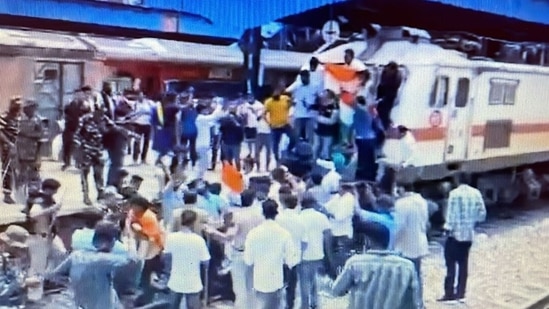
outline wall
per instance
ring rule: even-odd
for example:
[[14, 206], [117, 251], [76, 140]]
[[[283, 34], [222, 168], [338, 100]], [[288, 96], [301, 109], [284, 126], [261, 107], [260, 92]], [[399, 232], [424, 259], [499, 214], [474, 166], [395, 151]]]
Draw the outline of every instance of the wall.
[[33, 84], [34, 62], [32, 59], [23, 57], [0, 57], [0, 66], [3, 77], [0, 82], [0, 111], [5, 111], [8, 107], [10, 98], [16, 95], [20, 95], [27, 98], [33, 96]]

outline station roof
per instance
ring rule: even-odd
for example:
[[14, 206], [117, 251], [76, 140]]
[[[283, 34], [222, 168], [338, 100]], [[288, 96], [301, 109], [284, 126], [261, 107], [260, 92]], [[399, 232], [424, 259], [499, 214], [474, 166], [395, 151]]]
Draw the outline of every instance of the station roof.
[[329, 6], [319, 7], [300, 14], [283, 17], [278, 21], [298, 26], [307, 26], [320, 29], [324, 23], [332, 19], [337, 20], [343, 17], [347, 22], [340, 23], [341, 31], [360, 32], [369, 23], [374, 23], [390, 26], [406, 26], [437, 31], [453, 31], [468, 32], [478, 35], [498, 39], [516, 41], [549, 41], [549, 0], [454, 0], [350, 0], [345, 2], [337, 3]]
[[182, 9], [185, 13], [195, 14], [207, 18], [216, 26], [227, 27], [231, 29], [239, 29], [242, 33], [248, 29], [257, 27], [282, 18], [288, 16], [298, 14], [310, 10], [338, 3], [343, 3], [350, 0], [295, 0], [291, 1], [283, 0], [276, 1], [262, 0], [233, 0], [229, 1], [225, 0], [188, 0], [183, 2]]

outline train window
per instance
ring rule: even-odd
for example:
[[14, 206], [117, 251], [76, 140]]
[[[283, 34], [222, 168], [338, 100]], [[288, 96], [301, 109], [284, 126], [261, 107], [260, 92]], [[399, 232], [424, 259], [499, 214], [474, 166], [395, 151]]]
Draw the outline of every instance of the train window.
[[448, 93], [449, 77], [445, 76], [439, 76], [435, 81], [431, 94], [430, 107], [439, 108], [446, 106], [448, 102]]
[[516, 92], [519, 82], [518, 80], [502, 79], [491, 79], [490, 82], [489, 105], [511, 105], [515, 104]]
[[458, 81], [456, 98], [455, 105], [457, 107], [464, 107], [467, 105], [469, 94], [469, 90], [470, 82], [468, 78], [460, 78]]

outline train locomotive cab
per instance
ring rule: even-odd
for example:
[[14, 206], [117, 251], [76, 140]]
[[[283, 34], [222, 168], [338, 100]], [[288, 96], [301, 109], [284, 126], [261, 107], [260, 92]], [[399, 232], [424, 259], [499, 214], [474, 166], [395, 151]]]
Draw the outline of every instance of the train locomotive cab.
[[487, 203], [512, 202], [522, 193], [531, 198], [539, 198], [541, 183], [531, 168], [536, 164], [548, 162], [549, 158], [549, 105], [543, 98], [549, 98], [549, 89], [544, 89], [538, 85], [549, 82], [549, 68], [513, 63], [500, 63], [482, 58], [472, 59], [462, 52], [447, 49], [429, 42], [413, 42], [409, 40], [389, 40], [384, 43], [364, 61], [372, 74], [372, 85], [374, 89], [379, 85], [382, 67], [393, 61], [398, 63], [402, 80], [390, 116], [394, 125], [403, 125], [410, 129], [416, 141], [412, 165], [398, 171], [397, 179], [423, 187], [440, 189], [459, 172], [469, 173], [475, 176], [477, 186], [485, 196]]

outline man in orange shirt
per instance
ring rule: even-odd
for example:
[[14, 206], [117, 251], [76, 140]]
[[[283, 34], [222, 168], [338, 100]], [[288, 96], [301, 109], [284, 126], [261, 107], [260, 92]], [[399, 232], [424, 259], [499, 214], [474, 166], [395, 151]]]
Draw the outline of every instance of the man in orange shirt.
[[146, 199], [140, 196], [134, 196], [128, 202], [131, 208], [128, 214], [127, 222], [129, 226], [129, 232], [134, 234], [137, 242], [137, 255], [144, 260], [144, 264], [141, 276], [140, 286], [142, 290], [142, 294], [135, 300], [135, 306], [142, 306], [151, 303], [154, 299], [155, 291], [151, 284], [151, 278], [153, 273], [161, 274], [163, 271], [163, 262], [160, 254], [164, 247], [164, 232], [155, 213], [150, 209], [151, 203]]
[[282, 94], [283, 88], [279, 87], [274, 91], [272, 96], [265, 101], [265, 117], [271, 128], [271, 133], [273, 144], [273, 150], [277, 164], [280, 158], [279, 145], [283, 134], [287, 135], [290, 141], [288, 147], [288, 151], [290, 151], [294, 148], [295, 142], [295, 137], [293, 133], [293, 130], [290, 124], [290, 109], [292, 105], [291, 97]]

